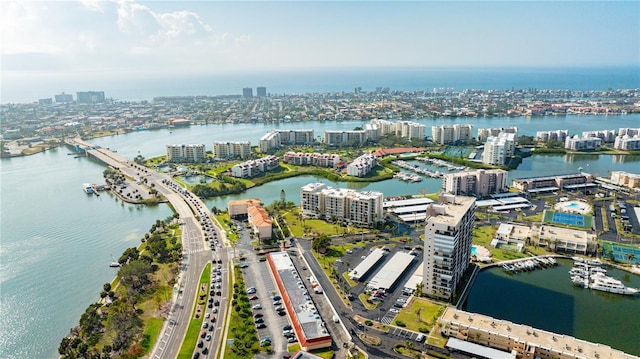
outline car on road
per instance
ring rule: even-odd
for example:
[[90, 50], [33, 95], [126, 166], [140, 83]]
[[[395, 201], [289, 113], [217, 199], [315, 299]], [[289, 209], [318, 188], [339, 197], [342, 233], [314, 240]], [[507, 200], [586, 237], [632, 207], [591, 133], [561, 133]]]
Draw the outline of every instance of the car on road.
[[200, 338], [205, 338], [206, 334], [206, 331], [202, 331], [200, 335]]
[[351, 328], [350, 330], [350, 334], [352, 335], [356, 335], [356, 333], [355, 329]]
[[208, 318], [206, 319], [210, 318], [211, 314], [212, 313], [206, 313], [205, 316], [205, 318]]
[[263, 307], [259, 304], [257, 304], [253, 306], [252, 309], [257, 310], [263, 309], [261, 308]]
[[202, 340], [199, 340], [197, 344], [198, 349], [199, 348], [201, 348], [205, 345], [204, 344]]
[[256, 324], [256, 329], [262, 329], [267, 327], [266, 324], [262, 323], [258, 323], [260, 324]]
[[211, 323], [215, 323], [215, 316], [212, 316], [210, 320]]
[[212, 332], [213, 330], [214, 332], [214, 326], [212, 325], [210, 325], [208, 329], [208, 331]]
[[199, 352], [195, 352], [193, 356], [193, 359], [199, 359], [200, 355], [200, 354]]
[[209, 323], [205, 322], [204, 322], [202, 326], [204, 329], [207, 329], [209, 325]]
[[206, 341], [210, 341], [211, 340], [211, 336], [209, 333], [205, 338]]
[[220, 304], [219, 300], [215, 300], [214, 303], [215, 306], [219, 306]]
[[211, 302], [208, 303], [208, 308], [213, 308], [213, 303]]
[[208, 354], [209, 351], [207, 347], [205, 347], [204, 349], [203, 347], [202, 354], [206, 355], [207, 354]]
[[213, 313], [217, 314], [218, 312], [218, 308], [216, 307], [213, 308]]

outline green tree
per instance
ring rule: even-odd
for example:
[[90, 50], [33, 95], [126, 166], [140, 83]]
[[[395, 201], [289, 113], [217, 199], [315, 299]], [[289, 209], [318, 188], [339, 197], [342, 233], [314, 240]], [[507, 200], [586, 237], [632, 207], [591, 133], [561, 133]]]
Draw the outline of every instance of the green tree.
[[321, 234], [313, 239], [312, 242], [312, 249], [318, 253], [326, 251], [326, 248], [328, 248], [332, 239], [329, 236], [325, 234]]

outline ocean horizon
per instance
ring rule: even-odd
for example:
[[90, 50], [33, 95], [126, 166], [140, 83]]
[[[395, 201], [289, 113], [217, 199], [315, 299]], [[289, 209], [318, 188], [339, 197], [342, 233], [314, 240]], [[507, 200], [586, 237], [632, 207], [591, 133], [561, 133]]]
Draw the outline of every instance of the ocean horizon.
[[617, 67], [437, 67], [421, 68], [413, 67], [399, 68], [395, 67], [379, 68], [322, 68], [263, 70], [258, 71], [179, 75], [173, 74], [148, 74], [136, 72], [44, 73], [39, 74], [2, 71], [0, 103], [30, 103], [42, 98], [53, 98], [55, 94], [68, 93], [75, 97], [77, 91], [104, 91], [107, 98], [128, 101], [150, 101], [159, 96], [198, 96], [241, 95], [243, 87], [252, 87], [265, 86], [269, 94], [285, 94], [351, 92], [358, 86], [364, 91], [372, 91], [380, 87], [387, 87], [391, 90], [406, 91], [430, 91], [434, 89], [445, 88], [461, 91], [466, 89], [493, 90], [529, 89], [548, 90], [600, 91], [611, 89], [631, 89], [640, 88], [640, 67], [632, 66]]

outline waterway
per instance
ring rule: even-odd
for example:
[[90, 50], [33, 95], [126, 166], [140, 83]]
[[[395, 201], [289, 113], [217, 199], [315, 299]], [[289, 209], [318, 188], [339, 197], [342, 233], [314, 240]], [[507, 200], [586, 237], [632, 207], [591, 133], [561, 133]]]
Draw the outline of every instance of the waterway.
[[[92, 160], [67, 155], [68, 149], [63, 147], [28, 157], [0, 159], [0, 240], [0, 256], [2, 264], [0, 275], [0, 358], [55, 358], [60, 340], [78, 321], [87, 306], [98, 299], [102, 284], [111, 280], [116, 272], [108, 267], [112, 255], [117, 256], [125, 249], [139, 244], [139, 240], [156, 220], [165, 218], [172, 213], [168, 206], [146, 207], [124, 204], [105, 192], [99, 197], [86, 195], [81, 188], [81, 183], [103, 183], [104, 165]], [[205, 143], [209, 150], [214, 141], [250, 140], [255, 145], [264, 133], [276, 128], [289, 129], [313, 128], [319, 137], [327, 129], [351, 130], [361, 122], [308, 122], [275, 125], [253, 124], [196, 126], [187, 128], [144, 131], [95, 139], [94, 143], [116, 150], [125, 157], [132, 158], [139, 154], [149, 157], [165, 154], [165, 145], [176, 143]], [[408, 183], [396, 180], [372, 183], [333, 183], [324, 179], [307, 176], [287, 179], [253, 188], [243, 194], [206, 200], [207, 206], [224, 208], [228, 199], [257, 197], [267, 204], [279, 199], [281, 189], [285, 190], [287, 200], [299, 203], [300, 187], [311, 182], [323, 182], [335, 187], [382, 191], [387, 196], [437, 192], [441, 186], [440, 179], [425, 179], [417, 183]], [[419, 120], [427, 126], [428, 134], [432, 124], [472, 123], [476, 127], [519, 126], [521, 134], [535, 134], [536, 130], [567, 129], [572, 133], [605, 128], [638, 127], [640, 115], [624, 116], [579, 116], [540, 118], [505, 118], [450, 120]], [[575, 172], [579, 168], [604, 175], [610, 170], [637, 172], [640, 156], [537, 156], [525, 159], [518, 170], [510, 172], [510, 178], [560, 173]], [[602, 312], [616, 309], [617, 302], [602, 300], [597, 304]], [[599, 325], [596, 317], [587, 316], [591, 326]], [[544, 298], [546, 291], [534, 295]], [[579, 322], [574, 326], [588, 325]]]
[[[560, 260], [558, 267], [510, 275], [501, 268], [493, 268], [481, 271], [476, 278], [463, 309], [471, 312], [475, 312], [521, 324], [525, 324], [552, 332], [571, 336], [593, 342], [602, 343], [631, 354], [640, 355], [640, 328], [637, 324], [637, 320], [640, 316], [640, 299], [636, 297], [626, 296], [579, 288], [573, 286], [568, 272], [574, 263], [570, 260]], [[607, 275], [623, 281], [626, 286], [640, 289], [640, 276], [634, 275], [609, 267]]]
[[66, 147], [27, 157], [2, 159], [0, 163], [1, 173], [1, 198], [0, 255], [2, 264], [0, 278], [0, 358], [57, 358], [57, 349], [60, 341], [78, 321], [81, 315], [89, 304], [98, 300], [103, 284], [111, 281], [116, 273], [115, 269], [109, 267], [113, 256], [118, 257], [127, 248], [138, 245], [143, 235], [157, 219], [163, 219], [172, 214], [168, 206], [147, 207], [125, 204], [106, 192], [98, 196], [86, 194], [82, 189], [82, 183], [103, 183], [104, 165], [89, 159], [68, 156]]

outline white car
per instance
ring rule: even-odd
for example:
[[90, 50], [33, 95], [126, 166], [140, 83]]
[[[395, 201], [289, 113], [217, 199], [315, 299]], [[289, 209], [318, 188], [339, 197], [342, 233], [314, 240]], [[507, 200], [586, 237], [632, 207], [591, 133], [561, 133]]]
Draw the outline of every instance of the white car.
[[259, 304], [257, 304], [253, 306], [252, 309], [257, 310], [263, 309], [261, 308], [263, 307]]
[[395, 308], [393, 308], [389, 310], [391, 311], [389, 312], [395, 313], [399, 313], [399, 310]]

